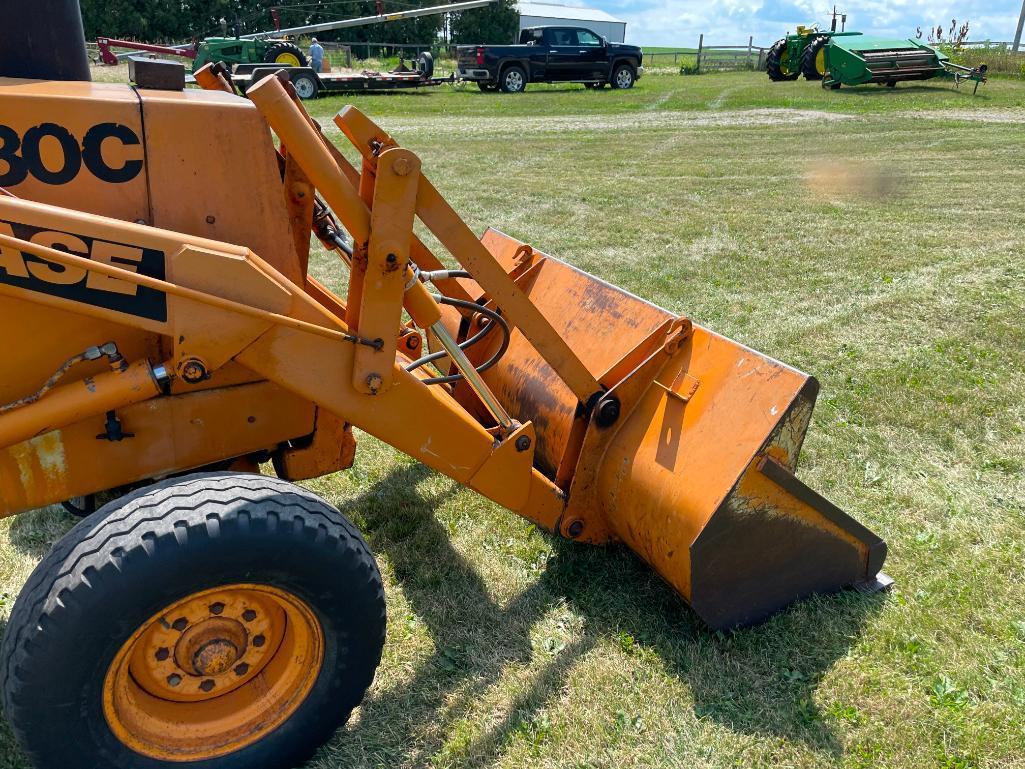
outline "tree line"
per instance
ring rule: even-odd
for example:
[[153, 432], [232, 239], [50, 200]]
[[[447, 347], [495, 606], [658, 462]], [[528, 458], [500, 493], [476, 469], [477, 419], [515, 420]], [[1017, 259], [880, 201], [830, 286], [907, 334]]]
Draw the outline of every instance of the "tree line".
[[[180, 42], [205, 37], [261, 32], [275, 29], [275, 17], [284, 28], [440, 5], [451, 0], [310, 0], [285, 5], [265, 0], [80, 0], [87, 41], [102, 36], [158, 43]], [[516, 38], [519, 22], [514, 0], [498, 0], [490, 6], [451, 14], [448, 33], [453, 43], [509, 43]], [[446, 15], [437, 15], [368, 26], [342, 29], [317, 34], [321, 40], [431, 44], [442, 34]]]

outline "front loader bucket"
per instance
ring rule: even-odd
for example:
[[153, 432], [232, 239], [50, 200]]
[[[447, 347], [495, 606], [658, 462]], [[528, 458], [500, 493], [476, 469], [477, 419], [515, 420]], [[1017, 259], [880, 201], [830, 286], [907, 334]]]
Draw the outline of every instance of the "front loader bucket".
[[483, 242], [607, 390], [605, 399], [616, 398], [618, 415], [605, 411], [582, 415], [572, 394], [525, 338], [515, 331], [506, 356], [485, 377], [509, 411], [536, 426], [538, 445], [534, 463], [569, 493], [569, 503], [558, 525], [562, 535], [595, 543], [622, 541], [649, 564], [715, 629], [754, 623], [798, 598], [851, 586], [884, 586], [887, 577], [878, 575], [887, 551], [884, 542], [796, 478], [793, 474], [819, 386], [813, 378], [686, 320], [492, 230]]

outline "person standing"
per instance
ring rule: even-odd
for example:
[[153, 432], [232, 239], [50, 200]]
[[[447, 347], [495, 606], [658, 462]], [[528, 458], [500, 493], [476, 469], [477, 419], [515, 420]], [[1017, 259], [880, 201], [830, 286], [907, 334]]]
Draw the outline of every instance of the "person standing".
[[316, 37], [312, 38], [311, 46], [309, 50], [309, 54], [315, 71], [319, 73], [323, 71], [324, 53], [324, 49], [319, 43]]

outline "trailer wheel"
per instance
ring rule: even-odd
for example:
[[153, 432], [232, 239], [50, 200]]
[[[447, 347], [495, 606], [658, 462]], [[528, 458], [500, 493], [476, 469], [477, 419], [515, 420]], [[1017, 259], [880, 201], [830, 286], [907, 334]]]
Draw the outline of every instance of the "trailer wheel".
[[283, 66], [305, 67], [308, 63], [306, 57], [298, 46], [293, 43], [285, 41], [281, 41], [271, 45], [267, 50], [264, 57], [264, 62], [279, 64]]
[[799, 70], [789, 58], [786, 39], [780, 39], [770, 48], [766, 58], [766, 68], [769, 79], [775, 82], [794, 80], [799, 76]]
[[422, 52], [419, 56], [417, 62], [417, 71], [423, 81], [429, 79], [434, 75], [434, 60], [432, 54], [428, 52]]
[[819, 36], [806, 46], [801, 58], [801, 72], [807, 81], [821, 81], [826, 73], [825, 58], [825, 49], [829, 39], [825, 36]]
[[635, 73], [633, 68], [628, 64], [620, 64], [614, 71], [610, 82], [612, 89], [628, 89], [632, 88], [635, 82]]
[[521, 67], [517, 65], [513, 65], [506, 68], [502, 73], [500, 80], [500, 89], [506, 93], [521, 93], [526, 89], [527, 78], [525, 70]]
[[319, 86], [316, 79], [312, 74], [304, 73], [300, 73], [291, 75], [290, 80], [295, 89], [297, 95], [304, 100], [311, 100], [317, 98], [319, 91]]
[[259, 476], [215, 473], [192, 475], [139, 490], [108, 505], [72, 529], [35, 569], [13, 610], [3, 642], [0, 676], [6, 713], [18, 739], [35, 765], [77, 769], [122, 766], [138, 769], [224, 769], [284, 769], [300, 764], [346, 720], [372, 681], [384, 642], [385, 608], [381, 578], [373, 558], [357, 530], [337, 510], [309, 492], [281, 480]]

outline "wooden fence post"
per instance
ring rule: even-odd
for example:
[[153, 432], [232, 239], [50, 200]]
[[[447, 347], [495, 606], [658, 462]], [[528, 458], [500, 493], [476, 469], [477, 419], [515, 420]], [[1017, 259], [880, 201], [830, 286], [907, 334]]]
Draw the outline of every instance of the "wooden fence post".
[[751, 66], [752, 51], [753, 43], [753, 36], [749, 36], [748, 50], [748, 54], [747, 61], [748, 66]]
[[699, 37], [699, 44], [697, 54], [696, 73], [700, 74], [701, 68], [701, 63], [703, 44], [703, 33]]

